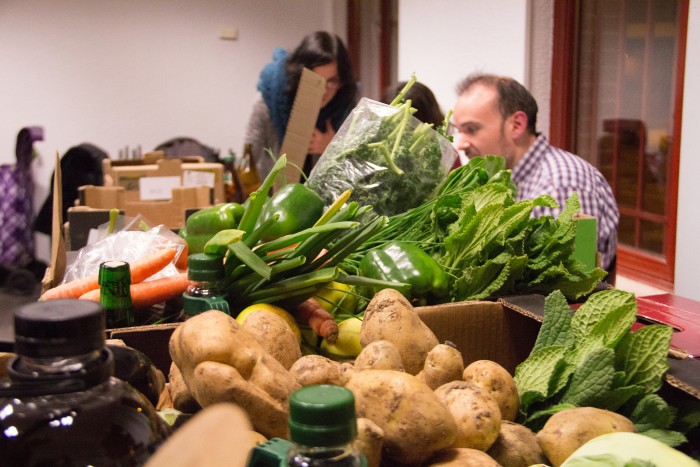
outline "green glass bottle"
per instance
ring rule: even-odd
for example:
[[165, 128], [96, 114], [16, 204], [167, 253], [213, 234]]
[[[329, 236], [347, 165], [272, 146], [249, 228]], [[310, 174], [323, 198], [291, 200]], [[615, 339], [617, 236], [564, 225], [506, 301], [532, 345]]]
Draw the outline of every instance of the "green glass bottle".
[[133, 307], [130, 292], [131, 277], [129, 263], [122, 261], [108, 261], [101, 264], [99, 269], [98, 282], [100, 286], [100, 302], [105, 310], [105, 321], [107, 329], [134, 326], [134, 318]]
[[352, 444], [357, 434], [357, 427], [353, 392], [343, 387], [330, 385], [310, 385], [302, 388], [294, 392], [290, 399], [289, 431], [292, 445], [287, 454], [287, 465], [293, 467], [366, 467], [367, 459], [355, 450]]
[[183, 295], [183, 309], [186, 317], [194, 316], [205, 311], [215, 309], [230, 314], [228, 302], [226, 301], [223, 286], [225, 275], [223, 260], [221, 256], [204, 253], [196, 253], [188, 256], [188, 278], [191, 283]]

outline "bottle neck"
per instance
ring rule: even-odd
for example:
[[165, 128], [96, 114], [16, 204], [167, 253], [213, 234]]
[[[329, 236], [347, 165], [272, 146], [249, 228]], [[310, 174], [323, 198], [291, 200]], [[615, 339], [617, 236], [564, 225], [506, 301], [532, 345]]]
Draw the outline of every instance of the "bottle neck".
[[77, 373], [83, 371], [86, 367], [90, 366], [90, 363], [100, 359], [100, 349], [86, 354], [68, 357], [48, 357], [40, 358], [25, 356], [21, 356], [18, 360], [14, 370], [23, 373], [32, 375]]
[[210, 297], [219, 296], [223, 295], [223, 285], [222, 281], [217, 281], [213, 280], [211, 281], [195, 281], [191, 282], [186, 291], [186, 292], [192, 296], [199, 297]]
[[[304, 465], [293, 462], [296, 461], [302, 461], [306, 459], [315, 460], [324, 460], [330, 463], [338, 463], [352, 459], [357, 459], [357, 466], [363, 465], [360, 461], [361, 457], [355, 450], [351, 444], [345, 444], [341, 445], [320, 447], [295, 444], [290, 451], [288, 457], [290, 465]], [[355, 463], [347, 464], [348, 465], [355, 465]], [[344, 462], [342, 465], [346, 465]]]
[[8, 373], [12, 381], [23, 387], [28, 386], [30, 391], [35, 391], [36, 387], [40, 387], [43, 394], [51, 394], [69, 392], [86, 389], [102, 383], [110, 378], [114, 373], [114, 362], [112, 353], [106, 348], [76, 356], [62, 357], [45, 357], [39, 358], [19, 355], [8, 365]]

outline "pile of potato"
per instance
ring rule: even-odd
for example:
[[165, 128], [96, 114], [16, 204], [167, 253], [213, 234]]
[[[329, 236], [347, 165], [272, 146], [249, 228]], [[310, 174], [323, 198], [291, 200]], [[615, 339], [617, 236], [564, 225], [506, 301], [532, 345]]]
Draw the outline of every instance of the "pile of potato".
[[368, 458], [369, 465], [502, 466], [559, 465], [578, 447], [593, 436], [611, 431], [635, 431], [631, 422], [616, 414], [589, 408], [583, 417], [567, 410], [553, 417], [539, 434], [515, 422], [519, 405], [519, 397], [513, 378], [503, 367], [492, 361], [475, 361], [465, 367], [461, 353], [449, 344], [440, 342], [419, 317], [409, 302], [397, 291], [386, 289], [376, 294], [366, 310], [360, 337], [363, 349], [354, 362], [338, 362], [319, 355], [301, 355], [297, 339], [282, 318], [265, 312], [258, 320], [247, 319], [242, 326], [223, 312], [211, 311], [190, 318], [175, 331], [170, 341], [170, 352], [173, 360], [168, 391], [176, 409], [189, 412], [221, 402], [233, 402], [246, 410], [255, 431], [268, 438], [275, 437], [287, 438], [288, 401], [293, 391], [306, 384], [342, 384], [354, 393], [358, 420], [357, 448]]

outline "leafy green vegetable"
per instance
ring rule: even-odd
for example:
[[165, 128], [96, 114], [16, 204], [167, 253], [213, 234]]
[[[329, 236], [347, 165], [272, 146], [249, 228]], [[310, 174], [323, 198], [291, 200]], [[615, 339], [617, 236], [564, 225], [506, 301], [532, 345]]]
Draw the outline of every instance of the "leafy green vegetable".
[[425, 202], [447, 176], [456, 153], [449, 140], [429, 124], [423, 123], [413, 117], [414, 110], [410, 100], [403, 100], [401, 92], [390, 106], [363, 98], [340, 129], [314, 168], [305, 184], [322, 196], [327, 206], [348, 188], [353, 190], [350, 200], [373, 207], [374, 212], [380, 215], [392, 215], [404, 212]]
[[672, 331], [671, 327], [663, 325], [648, 325], [631, 333], [637, 310], [634, 294], [619, 290], [605, 290], [593, 294], [573, 314], [562, 292], [556, 290], [546, 297], [543, 322], [534, 347], [529, 357], [516, 368], [515, 381], [521, 398], [520, 421], [537, 431], [551, 415], [566, 408], [588, 406], [619, 412], [632, 420], [640, 433], [650, 436], [674, 446], [685, 441], [685, 436], [673, 425], [677, 412], [656, 393], [661, 387], [663, 376], [668, 369], [667, 355]]

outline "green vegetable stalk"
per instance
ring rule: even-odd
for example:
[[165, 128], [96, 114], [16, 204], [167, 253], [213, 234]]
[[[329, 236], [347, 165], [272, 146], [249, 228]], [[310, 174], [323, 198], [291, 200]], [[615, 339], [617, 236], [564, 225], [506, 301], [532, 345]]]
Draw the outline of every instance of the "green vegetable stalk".
[[276, 177], [286, 166], [286, 157], [282, 156], [277, 161], [259, 189], [251, 194], [242, 215], [235, 228], [223, 229], [206, 242], [203, 248], [205, 252], [220, 256], [225, 268], [224, 289], [232, 314], [248, 305], [261, 302], [292, 306], [309, 298], [332, 281], [349, 281], [354, 284], [369, 287], [403, 286], [397, 283], [352, 277], [343, 274], [338, 264], [367, 239], [381, 230], [386, 224], [386, 217], [379, 216], [366, 223], [360, 223], [357, 219], [370, 211], [372, 207], [361, 207], [355, 202], [346, 203], [350, 193], [344, 193], [324, 213], [317, 195], [305, 186], [297, 184], [287, 185], [271, 197], [266, 197]]

